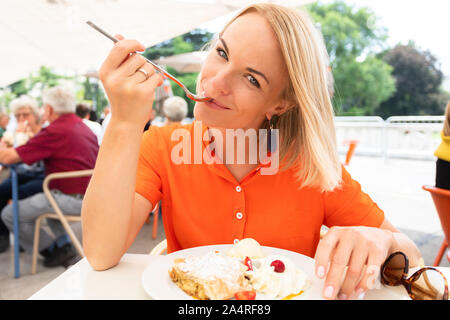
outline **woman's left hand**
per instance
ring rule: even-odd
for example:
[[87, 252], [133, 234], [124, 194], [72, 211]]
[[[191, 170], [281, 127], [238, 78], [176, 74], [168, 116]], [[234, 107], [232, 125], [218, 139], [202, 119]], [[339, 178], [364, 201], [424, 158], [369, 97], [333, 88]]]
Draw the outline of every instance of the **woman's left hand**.
[[[319, 243], [315, 257], [315, 268], [316, 274], [320, 279], [325, 279], [323, 291], [323, 296], [327, 299], [346, 299], [358, 296], [367, 290], [373, 288], [380, 272], [380, 268], [390, 252], [392, 244], [393, 234], [391, 231], [383, 229], [367, 227], [331, 227]], [[345, 278], [342, 277], [345, 272]]]

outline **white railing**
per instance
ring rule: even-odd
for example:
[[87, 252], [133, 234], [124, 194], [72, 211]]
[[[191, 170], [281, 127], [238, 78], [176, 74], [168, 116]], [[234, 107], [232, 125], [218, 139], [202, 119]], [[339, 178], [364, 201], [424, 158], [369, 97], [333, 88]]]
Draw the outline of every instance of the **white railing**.
[[436, 158], [433, 154], [440, 142], [440, 133], [443, 127], [444, 116], [393, 116], [384, 121], [381, 117], [335, 117], [336, 135], [339, 152], [345, 154], [348, 148], [346, 141], [351, 140], [359, 140], [358, 144], [355, 150], [355, 154], [377, 156], [388, 158], [401, 158], [431, 160]]

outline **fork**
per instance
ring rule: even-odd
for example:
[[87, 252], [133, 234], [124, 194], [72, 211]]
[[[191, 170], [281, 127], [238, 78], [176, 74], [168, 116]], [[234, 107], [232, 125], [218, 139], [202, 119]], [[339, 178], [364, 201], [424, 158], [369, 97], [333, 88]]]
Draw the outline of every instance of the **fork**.
[[[196, 101], [203, 102], [212, 100], [211, 98], [205, 97], [200, 95], [194, 94], [188, 90], [188, 88], [172, 75], [162, 68], [141, 54], [139, 52], [139, 54], [158, 71], [163, 74], [168, 78], [172, 80], [183, 89], [189, 99]], [[111, 40], [115, 43], [119, 41], [118, 39], [109, 34], [99, 27], [92, 22], [91, 21], [87, 21], [86, 23], [93, 28], [98, 31]]]

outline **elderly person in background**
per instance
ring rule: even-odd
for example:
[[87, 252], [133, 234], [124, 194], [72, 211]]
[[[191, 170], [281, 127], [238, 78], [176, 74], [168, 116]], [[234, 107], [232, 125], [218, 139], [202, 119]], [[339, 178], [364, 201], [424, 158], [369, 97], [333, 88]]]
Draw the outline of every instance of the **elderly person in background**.
[[[16, 146], [26, 143], [28, 139], [32, 137], [40, 131], [40, 123], [39, 110], [37, 105], [37, 101], [30, 97], [24, 95], [11, 101], [10, 108], [17, 121], [17, 129], [15, 133], [5, 132], [0, 148], [12, 147], [16, 139]], [[23, 199], [43, 191], [42, 187], [44, 178], [44, 166], [41, 160], [30, 165], [23, 163], [17, 165], [15, 169], [17, 174], [18, 190], [18, 198]], [[10, 174], [7, 178], [0, 183], [0, 213], [7, 204], [12, 195], [12, 179]], [[10, 246], [9, 235], [9, 230], [0, 218], [0, 253], [5, 251]]]
[[188, 110], [188, 106], [186, 101], [182, 98], [177, 96], [173, 96], [166, 99], [163, 104], [163, 112], [166, 118], [165, 125], [170, 125], [178, 123], [178, 124], [187, 116]]
[[3, 134], [2, 141], [6, 146], [10, 147], [24, 144], [41, 129], [40, 120], [40, 111], [36, 100], [26, 95], [23, 95], [18, 98], [13, 100], [10, 105], [11, 110], [16, 119], [17, 123], [16, 131], [14, 132], [7, 131]]
[[100, 144], [102, 133], [102, 127], [98, 122], [92, 121], [90, 119], [91, 112], [91, 108], [86, 104], [82, 103], [80, 103], [76, 105], [76, 112], [77, 116], [81, 118], [84, 124], [88, 126], [96, 136], [99, 144]]
[[0, 139], [3, 135], [3, 134], [6, 130], [6, 128], [9, 122], [9, 116], [7, 112], [4, 107], [1, 107], [0, 110]]
[[[0, 162], [9, 164], [21, 162], [30, 164], [43, 160], [45, 167], [45, 175], [57, 172], [92, 169], [94, 167], [99, 147], [95, 136], [92, 132], [75, 113], [75, 99], [71, 92], [62, 87], [54, 87], [45, 92], [42, 97], [46, 116], [50, 124], [44, 128], [26, 144], [17, 148], [11, 148], [0, 150]], [[55, 238], [53, 238], [41, 228], [40, 233], [39, 251], [44, 258], [44, 266], [51, 267], [60, 265], [67, 266], [73, 264], [79, 258], [66, 233], [60, 222], [55, 220], [49, 220], [48, 224]], [[34, 235], [35, 221], [41, 214], [55, 212], [44, 193], [38, 193], [32, 196], [19, 201], [19, 237], [21, 246], [28, 252], [32, 251]], [[80, 215], [83, 198], [90, 177], [61, 179], [50, 183], [50, 189], [61, 209], [65, 214]], [[13, 227], [13, 212], [11, 203], [2, 210], [1, 217], [10, 231]]]

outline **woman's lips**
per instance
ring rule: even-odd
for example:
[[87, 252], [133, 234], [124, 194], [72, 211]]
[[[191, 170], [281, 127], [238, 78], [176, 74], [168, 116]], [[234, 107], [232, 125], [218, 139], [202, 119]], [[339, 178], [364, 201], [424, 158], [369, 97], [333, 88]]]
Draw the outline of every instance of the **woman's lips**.
[[214, 109], [221, 110], [230, 110], [230, 108], [223, 106], [219, 104], [213, 99], [209, 101], [204, 102], [210, 107]]

